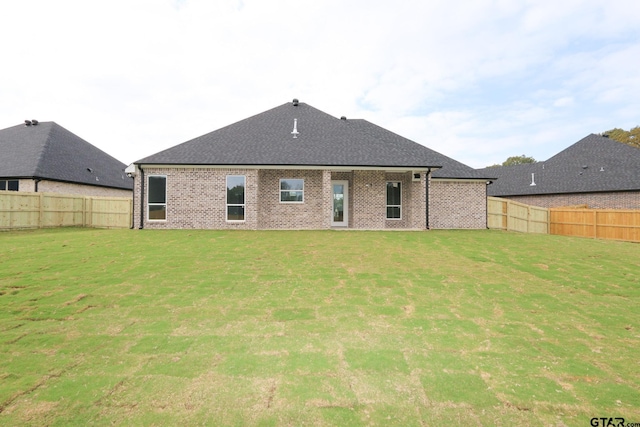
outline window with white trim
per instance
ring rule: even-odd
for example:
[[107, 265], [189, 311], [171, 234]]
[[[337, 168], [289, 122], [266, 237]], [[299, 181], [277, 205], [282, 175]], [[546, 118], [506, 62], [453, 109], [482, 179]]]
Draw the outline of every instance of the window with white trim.
[[147, 203], [148, 213], [147, 217], [149, 221], [166, 221], [166, 216], [167, 205], [166, 200], [166, 176], [162, 175], [149, 175], [147, 181]]
[[280, 203], [304, 203], [304, 179], [280, 179]]
[[226, 222], [245, 222], [245, 197], [246, 177], [242, 175], [228, 175], [226, 178]]
[[401, 213], [402, 208], [401, 201], [401, 182], [387, 182], [386, 187], [386, 219], [391, 219], [398, 220], [402, 218]]

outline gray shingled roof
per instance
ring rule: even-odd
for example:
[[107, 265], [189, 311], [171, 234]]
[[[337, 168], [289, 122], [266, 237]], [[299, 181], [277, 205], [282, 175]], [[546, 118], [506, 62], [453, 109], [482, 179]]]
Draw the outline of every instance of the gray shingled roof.
[[[552, 194], [640, 190], [640, 149], [595, 134], [591, 134], [547, 160], [539, 163], [481, 169], [487, 173], [494, 173], [499, 179], [488, 187], [488, 196], [506, 196]], [[536, 186], [531, 185], [533, 173]]]
[[[400, 167], [410, 169], [441, 167], [446, 169], [437, 173], [448, 177], [484, 179], [481, 173], [419, 144], [388, 131], [364, 120], [338, 119], [304, 103], [287, 103], [142, 159], [134, 163], [139, 164], [222, 165], [293, 166]], [[297, 120], [298, 137], [293, 139], [294, 120]]]
[[132, 189], [133, 181], [123, 172], [127, 166], [54, 122], [41, 122], [37, 125], [27, 126], [23, 124], [0, 130], [0, 178], [35, 178], [113, 188]]
[[431, 157], [436, 159], [441, 168], [434, 171], [432, 175], [433, 178], [477, 179], [495, 179], [491, 173], [485, 173], [472, 168], [457, 161], [387, 130], [374, 124], [362, 119], [350, 121], [357, 127], [368, 136], [380, 141], [384, 141], [387, 144], [401, 146], [406, 145], [413, 146], [418, 145], [422, 151], [428, 152]]

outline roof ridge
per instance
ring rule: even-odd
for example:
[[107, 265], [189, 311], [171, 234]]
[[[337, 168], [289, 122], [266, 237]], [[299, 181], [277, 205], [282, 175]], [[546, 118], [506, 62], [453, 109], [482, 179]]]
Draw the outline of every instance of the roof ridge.
[[[41, 177], [42, 172], [44, 168], [42, 164], [45, 158], [45, 153], [50, 145], [51, 134], [54, 126], [52, 126], [57, 124], [54, 122], [44, 122], [45, 125], [50, 123], [45, 140], [37, 160], [36, 165], [34, 177], [37, 178]], [[38, 126], [43, 125], [43, 122], [39, 122]]]
[[[268, 165], [327, 166], [370, 167], [415, 169], [447, 167], [451, 169], [446, 175], [453, 178], [485, 179], [472, 168], [441, 154], [426, 146], [363, 118], [343, 119], [308, 104], [288, 102], [178, 144], [134, 162], [139, 165], [163, 164], [232, 165]], [[297, 122], [298, 138], [291, 138], [291, 131]]]

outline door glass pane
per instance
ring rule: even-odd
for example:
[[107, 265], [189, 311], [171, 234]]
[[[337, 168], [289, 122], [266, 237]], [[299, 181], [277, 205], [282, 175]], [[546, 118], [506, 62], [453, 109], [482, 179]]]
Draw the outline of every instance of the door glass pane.
[[340, 184], [333, 184], [333, 222], [344, 222], [344, 185]]

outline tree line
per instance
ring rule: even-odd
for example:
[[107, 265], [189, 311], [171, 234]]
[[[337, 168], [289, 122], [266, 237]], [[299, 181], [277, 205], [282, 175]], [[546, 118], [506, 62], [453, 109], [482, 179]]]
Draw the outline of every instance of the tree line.
[[636, 126], [628, 131], [619, 128], [615, 128], [608, 131], [602, 132], [601, 135], [615, 140], [635, 147], [640, 149], [640, 126]]

